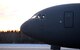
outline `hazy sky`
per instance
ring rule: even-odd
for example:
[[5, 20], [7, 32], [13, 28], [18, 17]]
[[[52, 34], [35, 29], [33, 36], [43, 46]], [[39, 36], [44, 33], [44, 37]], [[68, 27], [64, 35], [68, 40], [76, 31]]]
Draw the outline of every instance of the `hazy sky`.
[[57, 5], [61, 4], [74, 3], [80, 3], [80, 0], [0, 0], [0, 30], [17, 30], [18, 29], [19, 30], [22, 23], [26, 21], [30, 18], [33, 16], [31, 15], [33, 15], [37, 12], [45, 8]]

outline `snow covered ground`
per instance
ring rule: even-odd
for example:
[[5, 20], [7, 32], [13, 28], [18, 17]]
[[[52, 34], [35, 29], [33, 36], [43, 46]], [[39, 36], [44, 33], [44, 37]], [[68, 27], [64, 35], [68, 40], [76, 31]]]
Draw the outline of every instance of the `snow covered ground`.
[[[47, 44], [0, 44], [0, 50], [50, 50], [50, 48], [51, 46]], [[61, 47], [61, 50], [80, 50], [80, 49], [67, 48]]]

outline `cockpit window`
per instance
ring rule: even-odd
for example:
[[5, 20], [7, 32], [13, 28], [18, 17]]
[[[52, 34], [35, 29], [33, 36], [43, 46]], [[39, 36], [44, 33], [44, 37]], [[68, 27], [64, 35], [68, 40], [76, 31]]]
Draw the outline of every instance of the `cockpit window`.
[[45, 17], [45, 15], [40, 15], [40, 19], [44, 19]]
[[44, 15], [38, 14], [40, 15], [35, 15], [31, 18], [41, 19], [44, 19], [45, 17], [45, 15]]

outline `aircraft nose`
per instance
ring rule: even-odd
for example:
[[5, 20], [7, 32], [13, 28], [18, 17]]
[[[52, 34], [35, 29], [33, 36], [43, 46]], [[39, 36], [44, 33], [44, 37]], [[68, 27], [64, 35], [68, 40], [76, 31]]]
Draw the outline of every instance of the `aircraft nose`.
[[39, 31], [40, 33], [40, 29], [43, 29], [41, 28], [42, 24], [38, 19], [32, 19], [30, 20], [29, 20], [22, 24], [21, 29], [21, 31], [25, 34], [30, 36], [34, 36], [35, 35], [36, 36]]
[[21, 26], [21, 29], [20, 29], [22, 33], [27, 33], [31, 30], [29, 30], [30, 28], [29, 29], [30, 25], [30, 22], [29, 24], [30, 21], [29, 21], [24, 22]]

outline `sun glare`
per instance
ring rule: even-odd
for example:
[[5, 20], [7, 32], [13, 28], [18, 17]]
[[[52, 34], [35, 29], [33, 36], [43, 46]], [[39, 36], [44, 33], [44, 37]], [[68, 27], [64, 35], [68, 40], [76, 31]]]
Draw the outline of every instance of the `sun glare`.
[[78, 0], [0, 0], [0, 30], [5, 30], [3, 31], [10, 30], [20, 30], [20, 27], [22, 23], [26, 21], [30, 18], [33, 16], [31, 15], [33, 15], [37, 12], [45, 8], [57, 5], [61, 4], [74, 3], [80, 3], [80, 1]]

